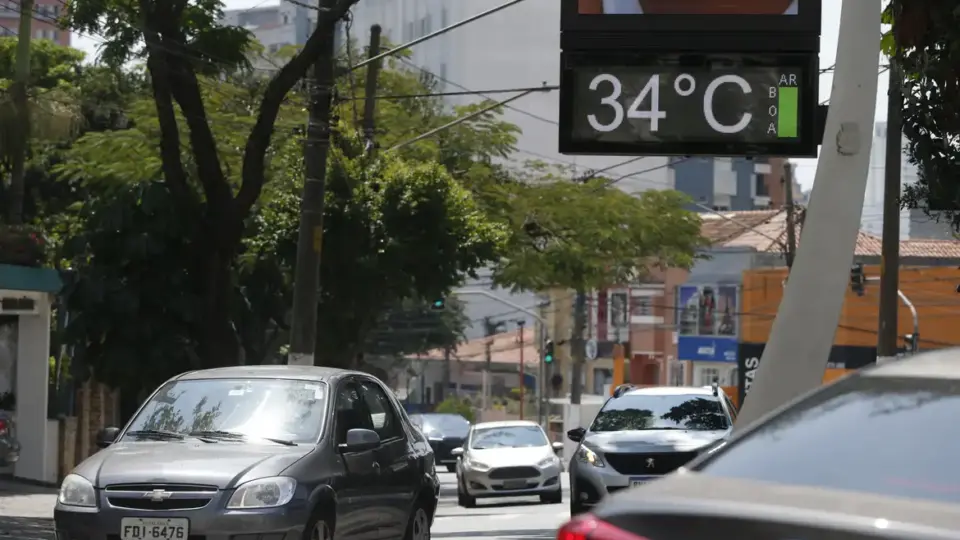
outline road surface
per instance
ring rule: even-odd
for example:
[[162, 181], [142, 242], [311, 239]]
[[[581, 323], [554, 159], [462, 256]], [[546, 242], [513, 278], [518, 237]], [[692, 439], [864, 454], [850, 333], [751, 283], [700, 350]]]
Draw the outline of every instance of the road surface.
[[[538, 498], [523, 498], [480, 500], [477, 508], [467, 509], [458, 506], [456, 500], [456, 482], [454, 474], [444, 472], [440, 474], [441, 484], [441, 494], [437, 514], [432, 531], [433, 537], [439, 540], [544, 540], [555, 538], [557, 527], [569, 518], [569, 501], [565, 492], [563, 504], [541, 505]], [[17, 483], [0, 481], [0, 540], [55, 540], [52, 518], [57, 490], [27, 486]], [[563, 480], [564, 488], [569, 484], [565, 474]]]

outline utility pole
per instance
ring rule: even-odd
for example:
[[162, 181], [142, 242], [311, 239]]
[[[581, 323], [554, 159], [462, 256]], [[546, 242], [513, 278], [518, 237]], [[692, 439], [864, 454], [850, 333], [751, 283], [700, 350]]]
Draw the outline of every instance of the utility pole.
[[900, 71], [894, 59], [891, 57], [889, 70], [888, 111], [885, 152], [882, 238], [881, 253], [881, 269], [877, 356], [878, 363], [894, 359], [897, 355], [899, 299], [898, 295], [899, 281], [900, 209], [902, 143], [902, 113], [903, 101]]
[[451, 347], [447, 346], [444, 350], [444, 358], [443, 375], [441, 392], [436, 399], [438, 403], [445, 400], [451, 384]]
[[793, 165], [790, 161], [786, 161], [784, 165], [784, 176], [782, 180], [783, 184], [786, 210], [787, 228], [786, 234], [787, 238], [787, 243], [785, 256], [788, 269], [792, 268], [796, 252], [796, 221], [795, 204], [793, 196], [794, 177], [793, 170]]
[[482, 383], [481, 387], [482, 397], [482, 409], [486, 411], [489, 405], [490, 387], [490, 374], [492, 362], [492, 345], [494, 337], [502, 326], [503, 322], [494, 322], [491, 317], [484, 317], [485, 348], [485, 366], [482, 375]]
[[578, 406], [581, 402], [582, 387], [581, 382], [583, 366], [585, 359], [584, 333], [586, 325], [586, 293], [582, 290], [578, 290], [576, 297], [574, 309], [574, 326], [571, 339], [572, 357], [572, 372], [570, 384], [570, 403]]
[[8, 194], [8, 217], [10, 224], [18, 225], [23, 223], [23, 207], [25, 191], [25, 175], [26, 157], [30, 135], [30, 115], [28, 97], [28, 89], [31, 66], [31, 43], [34, 0], [21, 0], [16, 56], [15, 77], [11, 90], [17, 120], [20, 130], [20, 136], [12, 138], [14, 143], [12, 160], [11, 177]]
[[519, 388], [519, 419], [523, 421], [524, 417], [525, 381], [524, 348], [524, 328], [525, 320], [517, 319], [519, 339], [519, 377], [520, 381]]
[[378, 83], [378, 79], [382, 61], [379, 57], [380, 53], [381, 34], [382, 30], [380, 25], [374, 24], [370, 30], [370, 39], [367, 56], [370, 61], [367, 67], [364, 102], [363, 128], [367, 154], [374, 155], [376, 151], [375, 132], [375, 119]]
[[[316, 361], [314, 354], [316, 349], [318, 300], [323, 230], [323, 221], [327, 159], [329, 154], [333, 94], [334, 90], [335, 31], [331, 31], [324, 38], [322, 48], [314, 65], [312, 85], [310, 91], [309, 117], [304, 152], [305, 177], [302, 197], [295, 270], [290, 344], [289, 365], [314, 365]], [[320, 13], [334, 9], [337, 0], [319, 0]]]

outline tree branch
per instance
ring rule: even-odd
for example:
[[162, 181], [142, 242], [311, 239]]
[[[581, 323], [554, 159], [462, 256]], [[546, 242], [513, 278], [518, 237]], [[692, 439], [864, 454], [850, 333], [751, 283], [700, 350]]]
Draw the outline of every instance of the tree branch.
[[265, 181], [265, 171], [266, 152], [269, 147], [274, 126], [284, 99], [290, 90], [304, 77], [323, 51], [326, 32], [334, 32], [336, 23], [360, 0], [326, 0], [334, 6], [328, 10], [320, 10], [317, 14], [317, 27], [302, 48], [269, 82], [260, 105], [258, 118], [248, 137], [245, 147], [242, 169], [242, 183], [236, 198], [235, 210], [240, 216], [245, 216], [258, 199]]

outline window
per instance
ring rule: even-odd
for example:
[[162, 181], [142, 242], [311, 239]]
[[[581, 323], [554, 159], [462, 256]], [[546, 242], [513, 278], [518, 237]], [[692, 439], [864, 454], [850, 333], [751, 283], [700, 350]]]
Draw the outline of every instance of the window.
[[368, 414], [360, 397], [356, 383], [348, 382], [342, 384], [337, 394], [335, 427], [336, 431], [336, 442], [340, 444], [346, 442], [346, 433], [351, 429], [373, 429], [370, 415]]
[[598, 432], [672, 429], [703, 431], [726, 430], [730, 425], [717, 398], [711, 395], [671, 394], [635, 394], [608, 401], [598, 414], [589, 431]]
[[631, 306], [633, 315], [644, 316], [649, 316], [653, 315], [653, 306], [652, 297], [646, 296], [639, 297], [634, 297]]
[[473, 430], [470, 437], [469, 448], [479, 450], [497, 448], [522, 448], [539, 447], [548, 445], [548, 440], [540, 426], [520, 425], [496, 427]]
[[826, 387], [779, 414], [742, 439], [717, 452], [699, 468], [702, 473], [717, 476], [872, 493], [897, 497], [943, 501], [954, 504], [960, 502], [960, 469], [943, 464], [952, 462], [960, 437], [960, 432], [952, 429], [960, 403], [960, 385], [956, 379], [894, 378], [856, 375]]
[[719, 212], [725, 212], [730, 211], [730, 207], [728, 206], [718, 205], [714, 205], [712, 210]]
[[711, 385], [715, 381], [719, 382], [720, 377], [720, 373], [718, 369], [714, 368], [707, 368], [706, 367], [698, 369], [699, 378], [698, 385], [703, 386]]
[[767, 184], [765, 180], [765, 175], [761, 174], [754, 174], [754, 188], [755, 196], [760, 196], [769, 197], [770, 193]]
[[732, 368], [729, 373], [728, 386], [737, 386], [739, 383], [739, 372], [738, 368]]
[[628, 313], [627, 309], [628, 295], [625, 293], [614, 293], [610, 295], [610, 321], [612, 326], [619, 328], [626, 327], [628, 324]]
[[402, 430], [390, 399], [377, 383], [370, 381], [362, 381], [360, 384], [363, 400], [369, 412], [374, 431], [376, 431], [382, 440], [394, 439], [402, 436]]
[[595, 368], [593, 371], [593, 393], [596, 395], [603, 395], [605, 385], [612, 384], [613, 380], [612, 370], [602, 368]]
[[685, 365], [680, 362], [673, 362], [670, 366], [670, 384], [674, 386], [685, 386]]

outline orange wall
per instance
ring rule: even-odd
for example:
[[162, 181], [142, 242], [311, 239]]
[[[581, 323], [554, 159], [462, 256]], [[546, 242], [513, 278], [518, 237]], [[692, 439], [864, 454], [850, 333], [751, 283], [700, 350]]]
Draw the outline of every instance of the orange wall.
[[[922, 349], [940, 348], [960, 344], [960, 295], [956, 290], [960, 282], [960, 270], [954, 267], [911, 267], [900, 269], [900, 288], [917, 307]], [[787, 269], [745, 270], [741, 297], [740, 340], [747, 343], [766, 343], [783, 293], [783, 283]], [[875, 347], [877, 340], [879, 301], [879, 281], [868, 281], [864, 296], [858, 296], [848, 288], [834, 345]], [[913, 332], [912, 319], [909, 310], [901, 304], [898, 315], [898, 328], [900, 336]], [[869, 280], [879, 277], [879, 266], [866, 266], [864, 270]]]

